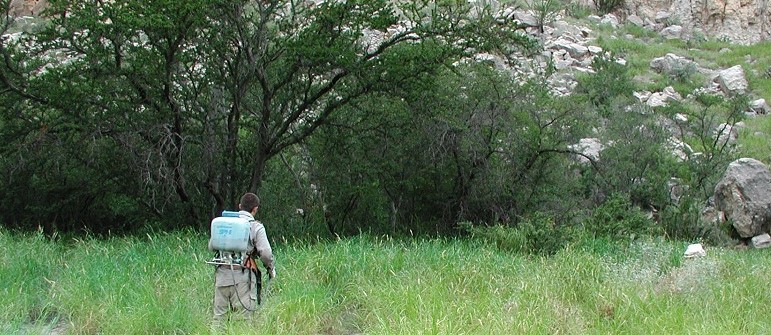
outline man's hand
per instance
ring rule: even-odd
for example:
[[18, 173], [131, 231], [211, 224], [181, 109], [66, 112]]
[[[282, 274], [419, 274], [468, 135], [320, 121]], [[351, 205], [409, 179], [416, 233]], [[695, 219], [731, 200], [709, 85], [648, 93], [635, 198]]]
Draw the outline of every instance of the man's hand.
[[276, 273], [275, 268], [272, 268], [268, 270], [268, 273], [269, 279], [272, 279], [276, 277]]

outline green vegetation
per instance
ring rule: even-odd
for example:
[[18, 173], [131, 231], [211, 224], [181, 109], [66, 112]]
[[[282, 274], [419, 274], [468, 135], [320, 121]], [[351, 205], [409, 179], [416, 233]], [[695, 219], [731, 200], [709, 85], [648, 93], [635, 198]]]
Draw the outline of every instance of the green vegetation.
[[[768, 287], [771, 274], [765, 264], [771, 261], [771, 254], [761, 251], [737, 251], [710, 247], [707, 258], [682, 259], [685, 244], [645, 238], [632, 242], [613, 242], [607, 238], [588, 239], [546, 257], [523, 254], [474, 239], [418, 239], [398, 240], [361, 236], [356, 238], [320, 243], [281, 243], [275, 246], [278, 257], [278, 277], [270, 285], [266, 302], [253, 321], [229, 321], [225, 333], [241, 334], [254, 327], [274, 334], [451, 334], [519, 333], [524, 334], [645, 334], [656, 333], [685, 334], [708, 331], [722, 333], [761, 333], [771, 325], [766, 317], [771, 311], [771, 299], [758, 288]], [[210, 256], [205, 249], [205, 238], [191, 233], [158, 234], [142, 237], [47, 241], [39, 235], [19, 235], [1, 232], [3, 263], [0, 279], [4, 284], [1, 304], [0, 333], [43, 333], [54, 325], [63, 326], [67, 334], [207, 334], [210, 329], [212, 270], [204, 261]]]
[[625, 2], [624, 0], [592, 0], [594, 6], [600, 14], [605, 14], [613, 12], [623, 6]]
[[743, 156], [758, 159], [767, 165], [771, 165], [771, 150], [769, 150], [769, 134], [771, 134], [771, 120], [767, 117], [758, 117], [758, 118], [746, 121], [748, 127], [740, 132], [741, 149]]
[[570, 17], [578, 19], [582, 19], [587, 17], [593, 14], [592, 7], [583, 1], [575, 0], [568, 0], [563, 4], [564, 6], [565, 14]]
[[[0, 110], [1, 168], [13, 175], [1, 181], [1, 221], [11, 228], [31, 231], [41, 224], [25, 210], [34, 208], [37, 214], [58, 218], [43, 225], [45, 233], [87, 231], [100, 235], [156, 229], [203, 228], [212, 216], [232, 207], [242, 193], [296, 187], [290, 198], [280, 200], [294, 211], [310, 201], [309, 168], [297, 166], [315, 160], [304, 146], [318, 130], [342, 119], [355, 121], [377, 112], [377, 99], [399, 100], [408, 88], [427, 88], [457, 62], [478, 52], [532, 51], [536, 41], [511, 25], [498, 24], [492, 10], [475, 11], [465, 2], [363, 0], [314, 2], [188, 1], [169, 0], [127, 4], [109, 1], [83, 7], [83, 1], [51, 1], [44, 14], [50, 21], [41, 29], [28, 31], [0, 44], [5, 61], [0, 64]], [[12, 32], [13, 15], [0, 18], [2, 33]], [[324, 217], [322, 205], [304, 209], [309, 216]], [[278, 180], [273, 178], [288, 168], [294, 171]], [[10, 1], [0, 3], [0, 11], [8, 13]], [[405, 29], [395, 33], [396, 24], [408, 21]], [[50, 204], [48, 195], [55, 196], [57, 205]], [[319, 185], [332, 190], [340, 185]]]
[[[667, 190], [672, 179], [681, 179], [693, 204], [703, 204], [727, 162], [743, 154], [768, 159], [764, 120], [749, 120], [737, 149], [711, 141], [716, 125], [740, 121], [746, 97], [705, 98], [654, 109], [638, 104], [632, 92], [661, 90], [670, 86], [685, 97], [711, 77], [692, 65], [661, 74], [650, 72], [650, 60], [672, 52], [713, 68], [742, 63], [753, 93], [764, 95], [771, 91], [768, 45], [736, 46], [702, 37], [673, 41], [629, 24], [616, 29], [603, 25], [590, 27], [596, 43], [607, 52], [592, 61], [594, 72], [580, 74], [571, 96], [552, 96], [548, 75], [523, 78], [498, 69], [514, 51], [527, 55], [538, 54], [538, 41], [497, 17], [498, 6], [487, 2], [474, 9], [464, 2], [415, 2], [365, 1], [328, 2], [316, 7], [305, 1], [293, 7], [226, 1], [166, 1], [128, 6], [103, 1], [91, 8], [76, 0], [53, 1], [51, 22], [0, 44], [7, 61], [0, 64], [0, 140], [0, 168], [10, 175], [0, 181], [3, 227], [29, 232], [41, 227], [46, 235], [80, 233], [104, 236], [184, 229], [205, 230], [210, 218], [223, 209], [233, 209], [237, 197], [247, 190], [263, 195], [262, 217], [282, 221], [274, 235], [289, 238], [352, 236], [363, 232], [392, 235], [455, 236], [460, 221], [487, 226], [523, 227], [540, 212], [556, 228], [582, 225], [615, 194], [629, 199], [631, 210], [689, 213], [671, 201]], [[541, 0], [529, 3], [542, 27], [563, 10], [579, 13], [587, 8], [575, 2]], [[590, 137], [605, 145], [601, 158], [586, 165], [576, 164], [573, 144]], [[670, 141], [674, 136], [706, 155], [683, 161], [673, 158]], [[598, 15], [622, 5], [623, 1], [594, 1]], [[407, 30], [394, 35], [393, 27], [402, 19], [417, 22]], [[67, 63], [49, 64], [53, 55], [72, 57]], [[15, 24], [5, 20], [5, 32], [17, 32]], [[681, 115], [689, 118], [688, 124], [673, 124]]]
[[[40, 333], [59, 326], [74, 334], [209, 333], [212, 281], [205, 234], [209, 219], [248, 190], [260, 193], [263, 201], [259, 214], [276, 243], [279, 276], [255, 322], [233, 320], [226, 332], [240, 335], [258, 326], [280, 334], [453, 334], [762, 333], [769, 325], [770, 299], [756, 288], [769, 285], [768, 254], [762, 251], [736, 252], [731, 223], [713, 224], [702, 221], [700, 213], [729, 161], [746, 155], [771, 164], [771, 120], [744, 116], [750, 95], [771, 98], [771, 57], [769, 43], [741, 47], [698, 35], [689, 40], [667, 40], [655, 33], [632, 25], [591, 27], [597, 45], [607, 51], [592, 61], [593, 72], [579, 75], [572, 95], [553, 96], [546, 75], [521, 78], [499, 69], [513, 51], [538, 55], [537, 41], [494, 15], [493, 3], [472, 10], [465, 1], [350, 1], [280, 6], [281, 2], [212, 1], [102, 2], [85, 7], [80, 0], [51, 1], [49, 25], [21, 28], [26, 34], [0, 42], [5, 61], [0, 66], [0, 168], [8, 174], [0, 182], [2, 248], [0, 333]], [[716, 70], [739, 64], [744, 68], [751, 92], [731, 98], [699, 94], [657, 109], [639, 104], [632, 92], [661, 90], [670, 86], [686, 97], [712, 77], [700, 67]], [[592, 13], [583, 2], [542, 0], [530, 2], [541, 30], [562, 11], [576, 19]], [[699, 63], [660, 74], [650, 72], [650, 61], [671, 52]], [[744, 121], [737, 147], [715, 137], [716, 126]], [[709, 246], [707, 258], [682, 259], [684, 246], [697, 240]], [[589, 137], [604, 145], [598, 158], [583, 153], [573, 145]], [[595, 0], [596, 15], [614, 11], [623, 1]], [[393, 25], [406, 18], [416, 23], [398, 32]], [[680, 156], [673, 155], [673, 137], [684, 142]], [[2, 20], [6, 34], [20, 29]], [[48, 64], [67, 53], [68, 63]], [[683, 190], [674, 200], [672, 187]]]
[[[769, 72], [771, 68], [771, 56], [768, 52], [771, 42], [765, 42], [752, 45], [736, 45], [714, 39], [709, 39], [702, 36], [695, 36], [689, 40], [665, 40], [653, 31], [629, 24], [625, 24], [618, 30], [612, 29], [608, 26], [600, 26], [595, 30], [600, 33], [597, 44], [606, 50], [626, 59], [628, 63], [630, 73], [635, 76], [647, 74], [649, 70], [649, 64], [652, 59], [671, 53], [694, 60], [702, 68], [717, 70], [739, 65], [743, 67], [750, 89], [750, 93], [760, 97], [766, 97], [771, 96], [771, 76]], [[697, 69], [685, 69], [687, 73], [675, 79], [690, 79], [691, 83], [688, 93], [697, 87], [704, 86], [709, 78], [701, 76], [693, 76]], [[658, 78], [649, 79], [653, 86], [642, 87], [649, 90], [661, 89], [663, 85]], [[620, 38], [624, 34], [631, 34], [636, 39]]]
[[564, 5], [558, 0], [533, 0], [529, 5], [530, 8], [535, 14], [537, 25], [539, 29], [542, 34], [544, 31], [544, 26], [550, 24], [557, 16], [558, 12], [562, 9]]

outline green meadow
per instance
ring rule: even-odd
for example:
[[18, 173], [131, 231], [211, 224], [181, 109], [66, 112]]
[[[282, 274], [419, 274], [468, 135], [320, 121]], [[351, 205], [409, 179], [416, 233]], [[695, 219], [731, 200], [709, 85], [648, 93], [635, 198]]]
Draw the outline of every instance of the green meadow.
[[[229, 320], [218, 332], [224, 334], [269, 333], [274, 334], [753, 334], [767, 334], [771, 328], [771, 297], [764, 291], [771, 283], [771, 253], [766, 251], [707, 248], [707, 257], [686, 259], [682, 256], [687, 243], [654, 239], [620, 242], [599, 239], [575, 243], [551, 256], [535, 256], [505, 251], [478, 239], [397, 239], [364, 236], [333, 241], [299, 242], [275, 241], [278, 277], [267, 285], [265, 302], [251, 320]], [[204, 263], [211, 255], [206, 249], [206, 237], [189, 232], [103, 239], [46, 239], [40, 235], [1, 232], [2, 258], [0, 280], [4, 283], [0, 297], [0, 334], [211, 334], [212, 267]]]

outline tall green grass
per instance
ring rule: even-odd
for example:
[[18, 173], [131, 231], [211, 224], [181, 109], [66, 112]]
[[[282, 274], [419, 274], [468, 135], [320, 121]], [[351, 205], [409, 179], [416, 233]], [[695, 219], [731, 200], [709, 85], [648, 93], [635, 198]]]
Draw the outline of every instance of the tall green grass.
[[49, 324], [55, 314], [54, 307], [49, 299], [48, 291], [57, 274], [56, 265], [61, 263], [61, 245], [49, 243], [40, 235], [26, 236], [19, 241], [18, 236], [0, 233], [0, 244], [2, 249], [0, 267], [0, 306], [5, 307], [0, 310], [0, 333], [14, 333], [21, 332], [26, 323]]
[[769, 138], [771, 138], [771, 118], [766, 116], [762, 116], [746, 121], [747, 126], [748, 127], [739, 132], [739, 142], [741, 146], [741, 151], [744, 157], [751, 157], [759, 160], [767, 165], [771, 165], [771, 146], [769, 146]]
[[[229, 321], [221, 333], [240, 334], [260, 332], [278, 334], [600, 334], [703, 333], [762, 334], [770, 328], [771, 299], [763, 290], [771, 284], [771, 253], [761, 250], [708, 249], [707, 258], [682, 259], [685, 243], [654, 240], [622, 243], [605, 240], [584, 241], [550, 256], [527, 256], [498, 249], [494, 244], [462, 239], [396, 240], [386, 238], [360, 237], [336, 241], [311, 243], [281, 243], [275, 246], [278, 276], [268, 287], [266, 301], [253, 320]], [[206, 237], [188, 233], [160, 234], [153, 236], [51, 242], [36, 235], [20, 235], [0, 232], [4, 264], [0, 277], [4, 285], [0, 326], [1, 333], [44, 334], [56, 324], [68, 334], [208, 334], [210, 330], [213, 268], [203, 263], [210, 255], [206, 248]]]

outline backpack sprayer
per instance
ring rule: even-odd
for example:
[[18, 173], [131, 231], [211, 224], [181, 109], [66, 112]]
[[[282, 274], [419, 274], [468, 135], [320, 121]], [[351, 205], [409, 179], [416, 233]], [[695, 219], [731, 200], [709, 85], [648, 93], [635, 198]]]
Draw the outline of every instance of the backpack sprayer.
[[221, 216], [213, 219], [211, 223], [211, 237], [210, 241], [211, 247], [216, 253], [215, 258], [205, 263], [215, 265], [240, 265], [244, 259], [248, 246], [251, 226], [249, 220], [240, 217], [238, 212], [232, 211], [223, 211]]
[[[249, 219], [241, 218], [238, 212], [232, 211], [223, 211], [221, 216], [213, 219], [211, 223], [211, 233], [210, 246], [217, 252], [211, 261], [204, 262], [216, 266], [223, 265], [232, 267], [238, 265], [242, 265], [248, 249], [251, 226]], [[250, 309], [241, 301], [241, 297], [237, 295], [239, 301], [244, 309], [251, 311], [256, 311], [256, 309]], [[270, 281], [269, 279], [265, 289], [267, 291]]]

